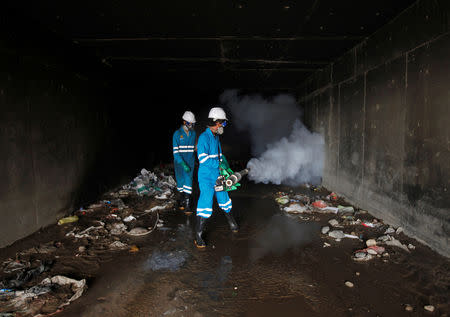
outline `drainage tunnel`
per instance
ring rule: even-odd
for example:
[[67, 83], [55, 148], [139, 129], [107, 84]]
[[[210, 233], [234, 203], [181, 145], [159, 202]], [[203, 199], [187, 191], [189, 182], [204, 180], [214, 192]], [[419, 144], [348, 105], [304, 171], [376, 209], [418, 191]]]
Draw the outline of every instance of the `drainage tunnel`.
[[[173, 163], [172, 135], [182, 124], [182, 115], [187, 109], [195, 113], [197, 137], [206, 129], [210, 107], [223, 107], [229, 117], [221, 142], [223, 151], [236, 168], [245, 168], [250, 160], [255, 174], [242, 182], [262, 186], [315, 186], [324, 188], [407, 234], [440, 255], [449, 257], [450, 163], [450, 46], [449, 23], [450, 3], [446, 1], [404, 0], [371, 2], [318, 0], [296, 1], [203, 1], [129, 2], [92, 0], [88, 3], [49, 0], [30, 3], [6, 0], [0, 13], [0, 213], [0, 247], [7, 249], [79, 209], [100, 199], [101, 195], [130, 181], [144, 167], [150, 170]], [[274, 169], [263, 164], [263, 157], [273, 159]], [[296, 167], [297, 162], [309, 158], [309, 163]]]

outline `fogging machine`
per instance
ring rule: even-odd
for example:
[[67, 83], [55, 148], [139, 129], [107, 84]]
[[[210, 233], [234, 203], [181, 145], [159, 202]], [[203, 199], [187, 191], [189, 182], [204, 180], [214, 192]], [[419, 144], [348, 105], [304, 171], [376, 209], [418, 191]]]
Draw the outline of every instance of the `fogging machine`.
[[220, 169], [220, 176], [217, 178], [215, 186], [215, 191], [229, 191], [236, 190], [240, 185], [239, 181], [241, 180], [243, 176], [247, 175], [249, 172], [249, 168], [245, 169], [238, 172], [234, 172], [229, 168], [227, 169]]

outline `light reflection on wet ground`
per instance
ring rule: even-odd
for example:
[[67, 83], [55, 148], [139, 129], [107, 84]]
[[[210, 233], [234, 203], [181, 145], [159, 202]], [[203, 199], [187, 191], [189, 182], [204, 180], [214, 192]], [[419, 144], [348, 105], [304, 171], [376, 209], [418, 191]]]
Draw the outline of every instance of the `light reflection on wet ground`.
[[[198, 251], [193, 244], [193, 227], [194, 217], [188, 217], [173, 214], [164, 220], [168, 227], [171, 222], [171, 232], [163, 246], [165, 258], [161, 259], [161, 248], [154, 250], [150, 258], [157, 256], [166, 268], [158, 271], [151, 270], [146, 273], [153, 276], [141, 289], [139, 305], [146, 306], [145, 300], [161, 303], [161, 293], [174, 294], [172, 298], [164, 299], [167, 311], [153, 311], [154, 315], [163, 314], [177, 316], [194, 314], [206, 316], [228, 316], [244, 314], [247, 310], [254, 311], [248, 307], [256, 304], [255, 309], [267, 300], [276, 300], [272, 305], [279, 306], [278, 300], [293, 300], [298, 297], [302, 298], [300, 283], [305, 283], [309, 279], [295, 272], [296, 263], [282, 256], [288, 249], [293, 255], [301, 253], [301, 249], [317, 241], [320, 227], [317, 223], [299, 223], [297, 219], [292, 219], [280, 213], [278, 208], [271, 199], [256, 199], [243, 196], [234, 198], [233, 203], [236, 216], [241, 226], [239, 234], [231, 234], [223, 215], [218, 210], [208, 221], [205, 236], [208, 246], [205, 251]], [[189, 293], [188, 297], [183, 297], [183, 309], [167, 308], [173, 306], [172, 301], [180, 302], [179, 293]], [[151, 288], [159, 293], [152, 296], [141, 296]], [[299, 302], [305, 311], [309, 311], [304, 299]], [[298, 307], [295, 301], [287, 306]], [[266, 264], [266, 258], [270, 259]]]
[[[337, 247], [324, 248], [320, 235], [321, 224], [281, 214], [277, 205], [267, 193], [276, 187], [249, 185], [245, 189], [232, 194], [234, 212], [240, 226], [239, 234], [232, 234], [222, 213], [218, 211], [208, 220], [205, 237], [208, 246], [205, 251], [197, 250], [193, 243], [194, 216], [188, 217], [176, 210], [163, 214], [165, 231], [159, 230], [147, 238], [137, 241], [140, 251], [131, 262], [128, 257], [105, 267], [104, 275], [92, 283], [88, 292], [80, 301], [73, 304], [61, 316], [205, 316], [407, 316], [403, 304], [417, 296], [417, 290], [402, 284], [404, 280], [405, 265], [377, 263], [363, 264], [353, 263], [350, 257], [351, 252], [360, 246], [358, 241], [351, 239], [342, 240]], [[356, 284], [352, 290], [343, 285], [346, 280], [351, 280]], [[327, 219], [322, 219], [322, 225], [327, 223]], [[411, 286], [416, 282], [410, 279]], [[356, 278], [355, 272], [361, 273]]]

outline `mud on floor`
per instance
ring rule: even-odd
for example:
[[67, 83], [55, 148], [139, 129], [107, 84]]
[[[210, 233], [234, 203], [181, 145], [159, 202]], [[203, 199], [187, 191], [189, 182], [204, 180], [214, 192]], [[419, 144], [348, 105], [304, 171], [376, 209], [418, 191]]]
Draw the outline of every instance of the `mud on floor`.
[[[131, 193], [103, 197], [102, 203], [77, 212], [78, 222], [49, 227], [0, 251], [3, 265], [0, 280], [17, 289], [27, 290], [40, 283], [43, 279], [63, 275], [78, 281], [85, 280], [88, 287], [80, 298], [61, 308], [74, 294], [72, 286], [54, 286], [49, 292], [35, 297], [28, 313], [16, 312], [15, 316], [31, 316], [38, 313], [45, 315], [56, 311], [62, 316], [296, 316], [300, 314], [310, 316], [445, 316], [449, 310], [449, 261], [406, 235], [398, 228], [393, 228], [354, 206], [323, 188], [263, 186], [246, 183], [240, 191], [232, 194], [234, 212], [241, 228], [237, 235], [231, 234], [224, 218], [218, 209], [208, 221], [205, 239], [208, 245], [206, 252], [199, 252], [192, 243], [195, 216], [187, 217], [176, 209], [173, 197], [163, 200]], [[140, 236], [131, 236], [126, 233], [136, 228], [142, 228], [151, 232]], [[163, 209], [151, 212], [145, 212], [163, 204]], [[367, 242], [384, 249], [369, 249]], [[425, 311], [425, 306], [433, 305], [434, 312]], [[131, 215], [137, 219], [127, 222], [122, 221]], [[14, 279], [23, 284], [13, 286]], [[18, 272], [24, 272], [22, 278], [17, 278]]]

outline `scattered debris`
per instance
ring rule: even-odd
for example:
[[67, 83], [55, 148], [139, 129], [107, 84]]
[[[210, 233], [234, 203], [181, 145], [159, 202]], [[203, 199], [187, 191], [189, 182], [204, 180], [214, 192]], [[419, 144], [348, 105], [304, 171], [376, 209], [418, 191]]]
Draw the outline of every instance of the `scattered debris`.
[[[58, 302], [52, 313], [60, 310], [82, 295], [87, 286], [84, 279], [78, 281], [58, 274], [67, 274], [53, 270], [50, 264], [34, 259], [38, 256], [57, 259], [65, 249], [64, 256], [84, 261], [98, 254], [113, 254], [119, 250], [129, 250], [124, 254], [140, 252], [139, 247], [133, 244], [139, 239], [133, 237], [147, 235], [155, 230], [170, 230], [160, 218], [159, 211], [167, 210], [175, 206], [175, 197], [176, 183], [171, 175], [160, 170], [150, 171], [142, 169], [139, 175], [129, 183], [116, 190], [109, 192], [98, 202], [78, 208], [71, 216], [60, 219], [58, 225], [73, 223], [59, 228], [65, 237], [56, 242], [41, 243], [24, 251], [17, 253], [15, 259], [9, 259], [0, 264], [0, 269], [6, 274], [10, 274], [7, 279], [0, 281], [0, 299], [7, 298], [8, 312], [26, 312], [24, 316], [39, 316], [45, 312], [37, 303], [40, 298], [57, 298]], [[366, 261], [376, 258], [382, 258], [386, 263], [390, 258], [383, 245], [397, 247], [409, 252], [416, 247], [411, 244], [405, 245], [391, 235], [403, 233], [403, 228], [399, 227], [395, 229], [386, 225], [380, 220], [375, 219], [365, 211], [348, 205], [343, 198], [334, 193], [324, 194], [322, 188], [309, 186], [313, 192], [311, 196], [293, 193], [277, 193], [275, 201], [280, 205], [280, 209], [299, 221], [321, 221], [322, 227], [323, 248], [332, 247], [330, 237], [338, 241], [345, 238], [360, 240], [351, 243], [366, 243], [353, 253], [351, 258], [357, 261]], [[176, 271], [184, 264], [188, 256], [187, 251], [163, 251], [155, 250], [145, 264], [145, 268], [155, 271], [160, 270]], [[345, 281], [346, 287], [355, 287], [351, 281]], [[428, 305], [423, 308], [429, 310], [434, 311], [434, 306]], [[38, 280], [48, 276], [54, 277], [44, 279], [40, 284]], [[0, 317], [5, 314], [0, 307]], [[46, 307], [45, 314], [52, 310]]]
[[34, 247], [24, 251], [20, 252], [21, 255], [42, 254], [46, 254], [51, 253], [57, 250], [57, 247], [56, 247], [54, 242], [52, 241], [47, 243], [39, 245], [38, 247]]
[[[307, 217], [300, 215], [297, 216], [300, 221], [308, 221], [312, 219], [315, 221], [324, 220], [322, 215], [330, 213], [336, 214], [335, 218], [327, 219], [328, 225], [321, 227], [321, 234], [338, 242], [345, 238], [349, 238], [362, 241], [365, 241], [365, 248], [359, 249], [352, 254], [352, 259], [356, 261], [367, 261], [381, 256], [386, 263], [389, 255], [380, 244], [397, 247], [409, 252], [415, 248], [412, 244], [404, 245], [392, 235], [398, 235], [403, 232], [403, 227], [398, 227], [386, 226], [383, 222], [373, 217], [365, 210], [360, 210], [350, 205], [345, 204], [345, 200], [333, 192], [326, 194], [320, 195], [323, 189], [309, 185], [305, 186], [315, 192], [313, 200], [307, 195], [301, 194], [278, 192], [275, 196], [275, 200], [279, 205], [281, 210], [287, 213], [294, 214], [302, 214], [307, 213], [313, 215]], [[326, 241], [322, 247], [328, 247], [332, 245]], [[351, 233], [345, 233], [348, 227], [351, 227]], [[364, 239], [368, 234], [372, 235], [372, 238]], [[381, 229], [384, 234], [379, 236]]]
[[40, 274], [49, 269], [51, 263], [40, 263], [37, 267], [25, 269], [16, 274], [15, 278], [3, 282], [0, 284], [7, 288], [16, 289], [21, 287], [35, 277], [39, 276]]
[[46, 285], [50, 286], [54, 284], [57, 284], [61, 286], [69, 285], [74, 293], [74, 295], [66, 302], [60, 305], [59, 308], [61, 308], [68, 305], [73, 301], [79, 298], [87, 287], [85, 279], [79, 280], [79, 281], [74, 279], [68, 278], [64, 276], [55, 276], [53, 277], [44, 279], [41, 283], [42, 285]]
[[58, 225], [60, 225], [68, 223], [77, 222], [79, 220], [78, 216], [74, 215], [75, 216], [71, 216], [63, 218], [58, 221]]
[[307, 211], [307, 209], [306, 207], [301, 205], [297, 203], [293, 204], [292, 204], [289, 206], [284, 208], [285, 211], [291, 213], [302, 213], [306, 211]]
[[320, 208], [320, 210], [321, 212], [326, 213], [336, 213], [334, 214], [338, 213], [339, 209], [337, 207], [333, 207], [327, 206], [328, 207]]
[[384, 242], [386, 245], [398, 247], [408, 252], [410, 252], [410, 251], [407, 246], [403, 244], [398, 240], [393, 237], [390, 237], [390, 239]]
[[119, 235], [125, 232], [126, 232], [127, 228], [128, 227], [121, 222], [119, 223], [115, 223], [110, 226], [110, 233], [113, 235]]
[[367, 261], [372, 259], [373, 257], [374, 256], [370, 254], [364, 250], [359, 250], [355, 252], [352, 258], [353, 260], [358, 261]]
[[148, 229], [140, 227], [135, 227], [126, 233], [132, 236], [141, 236], [149, 234], [151, 231], [152, 233], [152, 229]]
[[435, 309], [436, 308], [432, 305], [428, 305], [424, 306], [424, 309], [430, 312], [433, 312]]
[[366, 241], [367, 248], [368, 247], [375, 246], [377, 244], [375, 239], [370, 239]]
[[359, 239], [359, 237], [355, 235], [351, 234], [345, 234], [345, 238], [358, 239]]
[[332, 201], [337, 201], [338, 199], [338, 197], [336, 193], [333, 192], [331, 193], [327, 196], [326, 197], [327, 200]]
[[336, 239], [340, 239], [345, 238], [345, 235], [343, 231], [341, 230], [333, 230], [328, 233], [329, 236]]
[[160, 179], [154, 172], [149, 172], [145, 168], [141, 170], [140, 175], [135, 178], [130, 184], [123, 186], [124, 190], [133, 188], [139, 196], [158, 196], [154, 198], [163, 199], [167, 199], [170, 194], [171, 196], [171, 191], [163, 191], [163, 187], [167, 188], [172, 189], [176, 187], [176, 183], [172, 176], [166, 176], [163, 174], [160, 175]]
[[324, 228], [323, 226], [321, 230], [322, 234], [327, 234], [330, 230], [329, 226], [325, 226]]
[[132, 215], [129, 216], [123, 219], [124, 222], [130, 222], [134, 220], [136, 220], [136, 218]]
[[312, 203], [313, 208], [314, 207], [319, 208], [319, 209], [328, 207], [328, 206], [323, 200], [319, 200]]
[[365, 249], [370, 254], [374, 255], [381, 254], [385, 252], [385, 248], [380, 246], [372, 245], [374, 246], [369, 246], [369, 247]]
[[[130, 241], [136, 236], [146, 235], [163, 225], [158, 212], [175, 207], [175, 197], [176, 183], [170, 174], [174, 169], [162, 166], [151, 172], [143, 168], [139, 175], [131, 182], [105, 194], [98, 202], [79, 207], [68, 216], [58, 220], [58, 225], [69, 224], [60, 228], [63, 240], [38, 243], [32, 247], [16, 253], [16, 257], [5, 260], [0, 264], [1, 279], [0, 284], [0, 316], [48, 316], [58, 312], [82, 295], [86, 287], [86, 279], [75, 280], [68, 277], [71, 271], [78, 276], [92, 276], [100, 267], [98, 261], [102, 261], [103, 255], [106, 260], [118, 250], [127, 250], [131, 253], [139, 252], [139, 248]], [[165, 200], [162, 205], [159, 199]]]
[[4, 262], [3, 263], [3, 272], [8, 273], [13, 273], [13, 272], [25, 269], [27, 267], [26, 264], [16, 260], [17, 261], [10, 259]]
[[115, 250], [120, 250], [127, 249], [128, 247], [128, 245], [124, 243], [123, 243], [120, 241], [116, 241], [112, 243], [109, 246], [110, 249]]
[[341, 213], [354, 213], [354, 208], [351, 206], [344, 206], [338, 205], [337, 207]]
[[289, 203], [290, 199], [289, 200], [289, 196], [281, 196], [283, 197], [279, 197], [275, 199], [278, 204], [284, 205], [288, 203]]
[[375, 223], [365, 221], [360, 223], [362, 224], [360, 225], [364, 225], [362, 226], [373, 228], [377, 226], [377, 224]]
[[373, 245], [368, 247], [367, 248], [355, 251], [353, 256], [352, 259], [356, 261], [367, 261], [372, 259], [377, 255], [382, 254], [385, 252], [385, 248], [380, 246]]
[[339, 222], [335, 219], [332, 219], [327, 222], [333, 227], [337, 227], [339, 226]]
[[[39, 313], [45, 310], [46, 314], [50, 308], [59, 312], [64, 307], [68, 305], [73, 301], [80, 297], [87, 287], [85, 278], [80, 281], [62, 276], [53, 276], [55, 277], [45, 279], [40, 283], [27, 289], [8, 292], [8, 296], [2, 299], [2, 305], [0, 309], [0, 315], [5, 316], [2, 313], [20, 312], [20, 316], [45, 316]], [[10, 316], [16, 316], [15, 314]]]
[[348, 281], [346, 281], [345, 284], [347, 287], [352, 288], [354, 287], [354, 284], [352, 282]]
[[139, 251], [139, 249], [136, 245], [132, 245], [129, 250], [130, 253], [134, 253]]
[[387, 241], [391, 239], [392, 238], [388, 235], [384, 235], [379, 237], [378, 236], [377, 241], [382, 242], [382, 243]]
[[157, 206], [150, 208], [152, 209], [146, 210], [144, 211], [146, 212], [154, 212], [160, 210], [164, 210], [168, 208], [170, 206], [166, 205], [160, 205], [162, 206]]
[[95, 240], [96, 237], [94, 237], [92, 235], [91, 231], [95, 231], [99, 229], [104, 229], [104, 223], [101, 223], [101, 225], [96, 227], [92, 226], [91, 226], [84, 230], [77, 233], [74, 232], [78, 229], [76, 228], [65, 235], [68, 237], [72, 237], [80, 239], [83, 238], [92, 238], [92, 236]]

